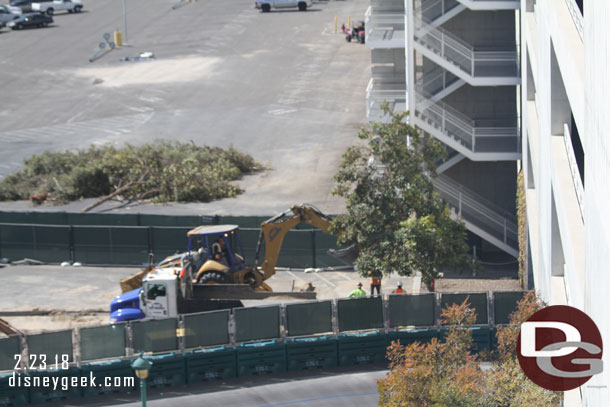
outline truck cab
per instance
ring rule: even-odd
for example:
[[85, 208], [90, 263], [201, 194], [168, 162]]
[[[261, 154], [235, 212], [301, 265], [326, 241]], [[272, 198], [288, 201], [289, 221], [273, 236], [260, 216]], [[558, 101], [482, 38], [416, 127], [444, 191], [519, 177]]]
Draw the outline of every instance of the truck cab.
[[146, 319], [161, 319], [170, 317], [174, 317], [178, 315], [178, 303], [180, 299], [180, 293], [179, 274], [181, 269], [177, 267], [165, 267], [153, 269], [146, 277], [141, 288], [130, 291], [118, 296], [111, 302], [110, 313], [111, 323], [121, 322], [125, 321], [145, 318]]

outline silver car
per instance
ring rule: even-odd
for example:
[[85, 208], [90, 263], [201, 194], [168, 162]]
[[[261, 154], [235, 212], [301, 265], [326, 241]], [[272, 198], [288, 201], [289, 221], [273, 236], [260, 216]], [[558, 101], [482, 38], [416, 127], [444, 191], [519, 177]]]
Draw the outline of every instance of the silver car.
[[18, 13], [13, 7], [2, 5], [0, 5], [0, 28], [4, 26], [9, 22], [19, 17], [21, 9]]

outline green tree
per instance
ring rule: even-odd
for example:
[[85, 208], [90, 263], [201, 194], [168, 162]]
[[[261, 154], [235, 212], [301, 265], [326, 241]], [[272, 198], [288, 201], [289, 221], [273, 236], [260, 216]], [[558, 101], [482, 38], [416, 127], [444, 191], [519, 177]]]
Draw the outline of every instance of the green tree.
[[396, 271], [399, 275], [409, 275], [415, 271], [421, 271], [424, 282], [429, 286], [432, 280], [437, 277], [439, 268], [444, 265], [465, 267], [471, 264], [465, 241], [466, 233], [463, 223], [452, 219], [450, 210], [434, 191], [432, 180], [436, 175], [436, 162], [446, 157], [446, 152], [439, 142], [423, 135], [415, 128], [405, 123], [406, 113], [395, 114], [386, 109], [391, 118], [388, 124], [374, 123], [371, 129], [362, 129], [358, 135], [361, 143], [349, 147], [343, 156], [343, 160], [335, 177], [336, 185], [333, 193], [346, 199], [346, 213], [338, 216], [334, 219], [331, 231], [339, 237], [339, 244], [355, 244], [358, 249], [357, 266], [363, 276], [369, 271], [375, 276]]

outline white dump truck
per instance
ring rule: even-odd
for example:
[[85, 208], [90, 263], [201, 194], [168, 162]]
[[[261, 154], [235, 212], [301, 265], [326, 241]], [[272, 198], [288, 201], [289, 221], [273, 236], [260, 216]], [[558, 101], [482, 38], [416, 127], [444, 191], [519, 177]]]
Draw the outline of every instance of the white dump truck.
[[32, 11], [43, 13], [45, 13], [48, 15], [52, 15], [58, 11], [66, 11], [69, 13], [78, 13], [82, 10], [83, 6], [81, 0], [55, 0], [51, 2], [32, 3]]

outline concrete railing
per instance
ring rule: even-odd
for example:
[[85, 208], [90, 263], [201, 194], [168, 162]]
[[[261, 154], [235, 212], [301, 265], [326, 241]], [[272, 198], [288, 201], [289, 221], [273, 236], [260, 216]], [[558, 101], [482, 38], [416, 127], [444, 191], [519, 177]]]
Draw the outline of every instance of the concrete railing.
[[583, 17], [583, 15], [575, 1], [576, 0], [565, 0], [566, 4], [571, 15], [573, 21], [580, 37], [581, 41], [584, 40]]
[[577, 198], [582, 218], [584, 219], [584, 188], [580, 174], [574, 151], [571, 140], [570, 130], [567, 124], [564, 124], [564, 142], [568, 158], [569, 165], [571, 174], [574, 185]]
[[381, 116], [381, 106], [384, 102], [388, 102], [393, 110], [396, 103], [406, 103], [406, 84], [402, 83], [380, 83], [373, 78], [369, 82], [366, 91], [366, 112], [368, 120], [380, 120], [382, 117], [372, 117], [376, 114]]
[[404, 32], [405, 28], [404, 11], [388, 12], [379, 13], [372, 10], [372, 7], [369, 7], [365, 14], [366, 41], [378, 39], [399, 43], [404, 47], [404, 35], [397, 36], [393, 34], [396, 30]]

